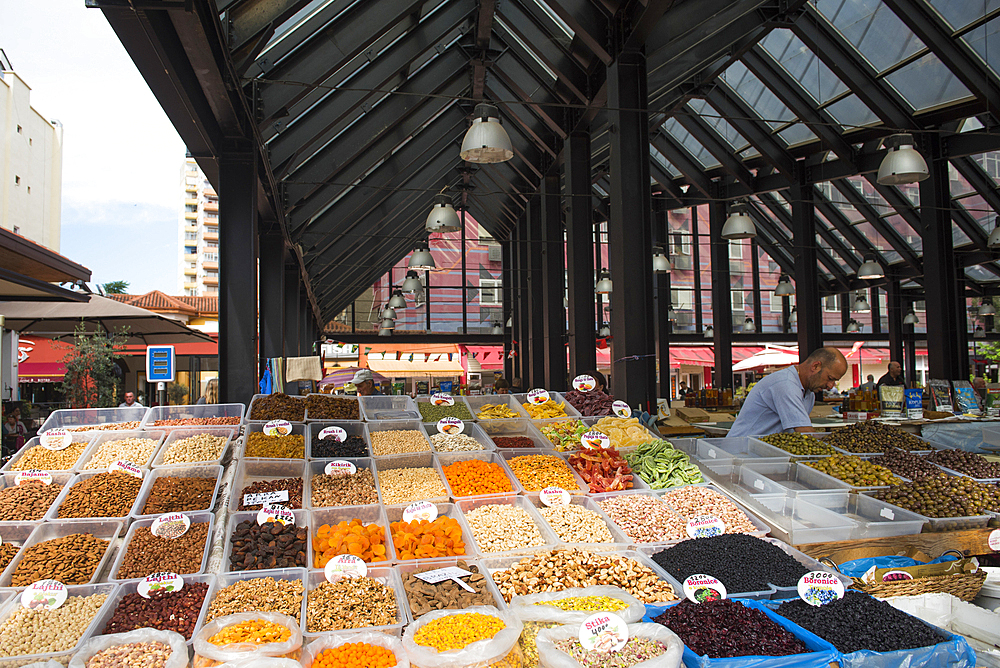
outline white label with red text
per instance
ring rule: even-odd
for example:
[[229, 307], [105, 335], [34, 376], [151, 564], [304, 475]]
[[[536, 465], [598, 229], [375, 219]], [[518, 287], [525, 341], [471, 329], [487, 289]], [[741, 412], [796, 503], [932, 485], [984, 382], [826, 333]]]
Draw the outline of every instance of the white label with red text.
[[47, 449], [55, 451], [62, 450], [68, 447], [72, 442], [72, 434], [66, 430], [60, 429], [50, 429], [40, 435], [40, 444]]
[[584, 374], [585, 375], [580, 375], [575, 378], [572, 383], [574, 389], [581, 392], [588, 392], [593, 391], [596, 387], [596, 381], [592, 376]]
[[16, 474], [14, 482], [18, 486], [28, 481], [39, 481], [46, 485], [51, 485], [53, 481], [53, 478], [50, 472], [36, 469], [31, 469], [29, 470], [21, 471]]
[[529, 391], [526, 396], [528, 402], [534, 405], [540, 405], [550, 400], [550, 396], [547, 390], [541, 388], [537, 388]]
[[258, 525], [262, 525], [268, 522], [273, 522], [280, 523], [284, 525], [295, 525], [295, 518], [291, 509], [281, 505], [276, 505], [264, 504], [263, 508], [257, 513], [257, 521]]
[[433, 521], [438, 517], [438, 509], [435, 504], [427, 501], [418, 501], [407, 506], [403, 511], [402, 516], [403, 522], [409, 522], [422, 520]]
[[341, 579], [346, 578], [364, 577], [368, 571], [367, 564], [360, 558], [354, 555], [347, 554], [336, 556], [329, 560], [324, 568], [324, 573], [325, 577], [328, 582], [335, 582]]
[[553, 486], [544, 488], [539, 494], [540, 501], [546, 506], [567, 505], [570, 501], [570, 495], [568, 491], [559, 487]]
[[727, 598], [727, 591], [724, 585], [716, 578], [712, 576], [704, 574], [695, 574], [688, 577], [683, 583], [683, 590], [686, 597], [694, 603], [700, 603], [710, 601], [721, 600]]
[[262, 430], [265, 435], [272, 436], [286, 436], [292, 433], [292, 426], [290, 422], [283, 420], [272, 420], [265, 424]]
[[800, 578], [797, 585], [798, 596], [811, 606], [821, 606], [844, 597], [845, 586], [836, 575], [823, 571], [811, 571]]
[[65, 585], [57, 580], [47, 579], [34, 582], [21, 593], [20, 600], [22, 607], [31, 610], [54, 610], [60, 607], [66, 600], [68, 596], [68, 591]]
[[335, 460], [330, 462], [325, 466], [324, 471], [326, 475], [353, 475], [356, 473], [357, 469], [356, 465], [351, 462], [344, 460]]
[[440, 433], [448, 435], [457, 435], [463, 433], [464, 429], [464, 422], [458, 418], [452, 417], [446, 417], [441, 419], [437, 423], [437, 428]]
[[587, 650], [607, 653], [620, 651], [625, 645], [629, 638], [627, 625], [622, 618], [612, 613], [600, 612], [590, 616], [581, 624], [579, 632], [579, 640], [582, 646]]
[[289, 492], [285, 490], [247, 494], [243, 495], [243, 505], [247, 507], [256, 505], [286, 502], [289, 500]]
[[186, 514], [174, 512], [162, 514], [155, 519], [150, 526], [150, 532], [154, 535], [162, 538], [175, 539], [185, 534], [191, 526], [191, 519]]
[[452, 395], [445, 393], [434, 393], [430, 399], [430, 404], [437, 406], [452, 406], [455, 404], [455, 400]]
[[135, 464], [126, 460], [118, 460], [109, 467], [108, 472], [112, 473], [119, 471], [141, 479], [143, 476], [142, 470]]
[[176, 592], [182, 590], [185, 582], [179, 574], [171, 572], [158, 572], [149, 575], [137, 584], [136, 591], [143, 598], [150, 598], [150, 592], [160, 591], [169, 592]]
[[332, 426], [324, 428], [320, 431], [318, 437], [321, 441], [330, 438], [342, 443], [347, 439], [347, 434], [345, 430], [338, 426]]
[[989, 534], [988, 541], [988, 545], [991, 550], [1000, 552], [1000, 529], [995, 529]]
[[632, 410], [626, 401], [617, 400], [612, 403], [612, 410], [616, 416], [623, 418], [628, 418], [632, 416]]
[[725, 533], [725, 524], [720, 518], [710, 515], [701, 515], [690, 519], [687, 524], [687, 534], [692, 538], [701, 538], [717, 536]]
[[592, 430], [583, 434], [580, 438], [581, 445], [586, 448], [608, 448], [610, 445], [610, 438], [605, 434], [596, 430]]

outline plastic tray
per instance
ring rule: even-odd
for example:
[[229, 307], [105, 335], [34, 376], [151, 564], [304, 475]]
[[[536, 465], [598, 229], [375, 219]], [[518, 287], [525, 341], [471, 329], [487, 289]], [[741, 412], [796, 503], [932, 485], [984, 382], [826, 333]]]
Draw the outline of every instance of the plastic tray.
[[[14, 468], [17, 462], [30, 450], [35, 447], [42, 447], [40, 443], [40, 438], [36, 436], [27, 441], [11, 458], [0, 470], [0, 473], [15, 473], [19, 471]], [[95, 432], [82, 432], [73, 434], [73, 443], [77, 443], [82, 442], [87, 444], [81, 453], [81, 459], [87, 452], [90, 444], [93, 440], [95, 436]], [[75, 472], [80, 462], [79, 457], [74, 465], [66, 469], [60, 469], [59, 472]], [[55, 470], [49, 470], [53, 473], [58, 472]]]
[[[632, 487], [626, 490], [619, 490], [617, 491], [648, 490], [652, 488], [638, 475], [632, 472]], [[569, 458], [576, 453], [572, 451], [555, 451], [554, 454], [564, 460], [573, 472], [583, 481], [582, 475], [569, 463]], [[582, 488], [582, 492], [587, 494], [592, 493], [602, 493], [600, 492], [590, 492], [590, 485], [584, 480]], [[516, 453], [518, 449], [508, 449], [504, 452]], [[622, 450], [618, 450], [619, 454], [623, 455]]]
[[589, 427], [593, 424], [593, 418], [573, 417], [538, 420], [529, 420], [530, 426], [536, 430], [541, 440], [543, 449], [556, 450], [558, 446], [550, 441], [543, 431], [546, 426], [555, 423], [564, 422], [574, 420], [578, 420], [583, 424]]
[[194, 465], [181, 465], [154, 469], [145, 481], [134, 508], [133, 518], [143, 519], [157, 517], [162, 513], [150, 514], [142, 514], [156, 480], [163, 477], [198, 478], [215, 478], [216, 482], [213, 494], [209, 503], [206, 507], [191, 511], [183, 511], [190, 514], [201, 511], [212, 511], [215, 507], [220, 490], [224, 470], [221, 465], [213, 464], [198, 464]]
[[926, 519], [917, 513], [899, 508], [870, 496], [849, 493], [845, 491], [833, 491], [814, 494], [802, 498], [810, 504], [833, 511], [855, 522], [857, 526], [850, 539], [874, 538], [890, 536], [900, 536], [920, 533]]
[[306, 448], [308, 444], [308, 427], [306, 423], [290, 423], [292, 431], [290, 435], [299, 435], [303, 437], [303, 458], [293, 457], [286, 458], [276, 457], [251, 457], [246, 454], [249, 436], [253, 433], [262, 432], [266, 423], [260, 422], [248, 422], [245, 426], [239, 452], [237, 453], [240, 459], [251, 460], [276, 460], [301, 461], [306, 459]]
[[[831, 490], [834, 482], [847, 484], [848, 488], [857, 492], [882, 489], [887, 489], [890, 485], [874, 486], [856, 486], [845, 483], [837, 478], [828, 474], [822, 472], [817, 469], [812, 469], [816, 472], [813, 475], [816, 481], [825, 481], [825, 483], [831, 485]], [[909, 479], [894, 473], [894, 476], [905, 482], [909, 481]], [[801, 462], [799, 466], [804, 466], [811, 468], [808, 463], [812, 463], [818, 460], [813, 460], [813, 462]]]
[[[496, 437], [524, 437], [532, 440], [535, 449], [548, 450], [554, 450], [553, 444], [544, 436], [538, 430], [528, 419], [508, 419], [504, 420], [491, 420], [481, 421], [477, 424], [491, 440], [495, 449], [500, 449], [492, 438]], [[510, 451], [525, 450], [529, 448], [505, 448]]]
[[589, 485], [583, 480], [583, 478], [570, 467], [564, 458], [560, 457], [560, 453], [548, 450], [525, 449], [512, 449], [498, 450], [497, 454], [504, 459], [504, 463], [509, 467], [514, 479], [521, 487], [525, 493], [538, 490], [527, 490], [510, 467], [509, 462], [519, 456], [539, 455], [554, 456], [562, 460], [566, 465], [567, 470], [571, 472], [578, 486], [578, 490], [567, 489], [571, 493], [587, 493], [589, 489]]
[[[312, 502], [312, 478], [316, 475], [325, 475], [325, 467], [330, 462], [339, 460], [331, 459], [315, 460], [308, 462], [304, 487], [304, 506], [315, 510], [339, 507], [355, 507], [353, 506], [315, 506]], [[376, 505], [382, 505], [382, 499], [378, 479], [378, 474], [374, 458], [353, 458], [340, 460], [352, 462], [359, 469], [371, 469], [375, 479], [375, 484], [378, 500]], [[373, 505], [371, 504], [359, 504], [363, 505]]]
[[[94, 584], [101, 579], [102, 572], [114, 551], [116, 542], [124, 526], [123, 521], [113, 520], [104, 520], [84, 521], [76, 520], [74, 521], [51, 521], [41, 525], [35, 525], [31, 534], [22, 544], [22, 548], [0, 576], [0, 587], [12, 587], [12, 576], [24, 555], [25, 549], [42, 542], [79, 533], [88, 533], [99, 539], [110, 541], [91, 578], [87, 584]], [[12, 534], [11, 540], [17, 540]]]
[[[456, 505], [449, 503], [436, 503], [439, 517], [450, 517], [456, 519], [461, 527], [463, 540], [466, 552], [464, 558], [474, 558], [478, 553], [474, 538], [460, 510]], [[403, 512], [408, 505], [385, 506], [385, 514], [390, 526], [390, 534], [392, 523], [402, 521]], [[432, 559], [400, 559], [393, 543], [392, 559], [394, 563], [401, 564], [424, 562], [446, 559], [459, 559], [464, 557], [437, 557]]]
[[[359, 402], [358, 409], [358, 416], [357, 420], [331, 420], [328, 418], [314, 418], [309, 415], [308, 407], [306, 408], [306, 412], [304, 417], [307, 422], [329, 422], [333, 421], [338, 422], [358, 422], [363, 421], [363, 415], [360, 406], [359, 397], [347, 395], [336, 395], [336, 398], [357, 402]], [[310, 393], [305, 396], [307, 400], [309, 396], [332, 397], [335, 395], [323, 393]]]
[[[431, 446], [436, 454], [442, 455], [451, 454], [460, 454], [476, 452], [491, 451], [497, 450], [495, 445], [486, 433], [478, 424], [470, 422], [465, 422], [464, 425], [463, 435], [469, 436], [477, 441], [483, 446], [483, 450], [479, 451], [460, 451], [456, 452], [448, 451], [438, 451], [431, 440]], [[422, 428], [430, 441], [430, 437], [440, 433], [436, 423], [423, 423]]]
[[303, 593], [300, 608], [299, 618], [300, 622], [300, 630], [304, 628], [305, 610], [305, 589], [304, 582], [307, 575], [307, 568], [286, 568], [277, 569], [220, 573], [216, 577], [216, 585], [206, 598], [208, 606], [205, 612], [205, 624], [209, 621], [208, 616], [212, 604], [220, 591], [242, 580], [272, 578], [276, 580], [287, 580], [291, 581], [298, 580], [303, 582]]
[[[261, 399], [272, 395], [256, 394], [252, 398], [250, 403], [247, 407], [244, 419], [244, 424], [251, 424], [256, 423], [265, 424], [270, 420], [252, 420], [250, 416], [251, 416], [255, 403]], [[299, 420], [290, 420], [288, 421], [294, 424], [303, 424], [305, 421], [305, 411], [303, 414], [303, 418]], [[290, 395], [294, 400], [302, 401], [304, 405], [305, 397]], [[305, 410], [303, 405], [303, 411]]]
[[93, 440], [88, 448], [77, 462], [77, 469], [80, 473], [107, 470], [107, 466], [96, 468], [86, 468], [98, 451], [107, 443], [131, 438], [155, 440], [156, 444], [148, 458], [144, 461], [133, 461], [132, 463], [141, 468], [148, 469], [162, 446], [167, 432], [163, 430], [134, 430], [130, 431], [118, 431], [101, 433]]
[[230, 513], [251, 511], [239, 511], [239, 504], [243, 494], [243, 489], [254, 482], [261, 480], [269, 480], [298, 477], [303, 479], [303, 506], [305, 506], [306, 480], [306, 460], [292, 459], [249, 459], [240, 462], [232, 481], [229, 505]]
[[786, 493], [755, 494], [749, 501], [754, 511], [770, 525], [772, 535], [791, 545], [799, 544], [850, 539], [857, 529], [856, 523], [846, 517], [807, 502], [808, 497], [797, 497]]
[[[13, 520], [0, 522], [0, 525], [9, 524], [18, 525], [16, 524], [32, 525], [37, 524], [43, 521], [53, 507], [57, 507], [61, 503], [63, 498], [68, 491], [75, 479], [76, 475], [70, 472], [65, 472], [49, 471], [53, 478], [52, 484], [62, 485], [62, 489], [48, 509], [39, 518], [32, 520]], [[8, 473], [0, 475], [0, 490], [15, 486], [16, 473]], [[0, 539], [7, 540], [4, 534], [0, 531]]]
[[[231, 447], [238, 446], [238, 440], [239, 426], [231, 427], [180, 427], [168, 428], [168, 433], [162, 445], [153, 460], [151, 465], [154, 469], [164, 467], [183, 466], [197, 464], [218, 464], [223, 460]], [[170, 464], [164, 463], [164, 457], [171, 446], [177, 441], [200, 434], [206, 434], [214, 436], [227, 438], [219, 457], [201, 462], [190, 462]]]
[[[409, 607], [399, 574], [392, 567], [373, 567], [368, 569], [367, 577], [378, 581], [392, 588], [396, 597], [397, 609], [396, 622], [391, 625], [345, 630], [337, 633], [360, 630], [381, 632], [394, 637], [400, 637], [404, 626], [412, 620], [408, 612]], [[322, 583], [326, 581], [324, 571], [310, 571], [306, 576], [304, 600], [306, 613], [303, 626], [305, 638], [309, 639], [332, 633], [328, 631], [308, 631], [308, 612], [309, 598], [313, 590]]]
[[[0, 524], [0, 536], [5, 544], [17, 545], [18, 549], [8, 566], [17, 559], [23, 546], [29, 539], [39, 524], [34, 522], [30, 523], [26, 522], [4, 522]], [[9, 587], [8, 589], [0, 590], [10, 594], [15, 591], [20, 591], [20, 588]], [[4, 569], [0, 574], [1, 575], [7, 569]]]
[[471, 412], [476, 419], [482, 422], [494, 422], [510, 420], [516, 418], [479, 418], [478, 413], [484, 405], [490, 404], [494, 405], [501, 404], [505, 404], [513, 411], [517, 414], [518, 418], [529, 419], [530, 417], [519, 402], [514, 399], [512, 395], [495, 395], [490, 395], [468, 396], [464, 398]]
[[[916, 514], [927, 522], [926, 532], [940, 532], [967, 529], [985, 528], [993, 515], [985, 515], [939, 518], [933, 518]], [[912, 512], [888, 502], [882, 502], [892, 511], [907, 512]], [[878, 490], [869, 490], [860, 493], [864, 495], [873, 497]]]
[[[951, 449], [946, 446], [939, 445], [935, 445], [930, 442], [915, 435], [910, 435], [926, 443], [926, 448], [919, 450], [907, 450], [912, 454], [920, 455], [924, 454], [928, 454], [937, 449]], [[884, 454], [884, 452], [858, 453], [853, 452], [840, 448], [836, 446], [832, 446], [838, 453], [847, 455], [858, 456], [864, 458], [879, 456]]]
[[362, 422], [354, 421], [313, 421], [306, 425], [306, 447], [305, 454], [307, 459], [333, 459], [328, 457], [324, 458], [318, 457], [313, 455], [313, 445], [314, 441], [318, 440], [320, 432], [327, 427], [336, 426], [343, 428], [348, 436], [360, 436], [364, 441], [368, 449], [366, 456], [371, 458], [371, 443], [368, 425]]
[[[122, 542], [121, 546], [108, 574], [108, 581], [124, 581], [142, 579], [147, 576], [128, 578], [118, 578], [118, 572], [123, 562], [129, 546], [136, 532], [141, 528], [148, 528], [157, 518], [151, 517], [138, 520], [132, 523]], [[192, 525], [207, 522], [209, 526], [202, 557], [198, 571], [190, 573], [179, 573], [184, 576], [198, 574], [205, 572], [212, 545], [212, 538], [214, 533], [215, 519], [214, 515], [210, 512], [201, 511], [184, 513], [190, 518]], [[154, 572], [164, 569], [155, 569]]]
[[731, 438], [714, 438], [698, 439], [696, 455], [703, 460], [732, 459], [734, 466], [748, 461], [765, 462], [790, 462], [790, 453], [751, 437], [733, 437]]
[[[456, 505], [463, 515], [463, 520], [469, 528], [469, 534], [473, 539], [475, 548], [482, 558], [491, 557], [496, 557], [544, 548], [553, 549], [558, 541], [558, 539], [532, 505], [524, 496], [500, 496], [498, 497], [482, 497], [457, 501]], [[492, 505], [509, 505], [521, 508], [527, 512], [535, 524], [544, 542], [542, 546], [533, 546], [497, 552], [488, 552], [476, 541], [474, 532], [466, 517], [467, 513], [479, 506]]]
[[[468, 404], [465, 396], [457, 395], [452, 395], [455, 406], [465, 406], [466, 410], [468, 410], [471, 416], [471, 419], [464, 419], [465, 422], [472, 422], [476, 421], [476, 413]], [[430, 403], [431, 395], [421, 395], [414, 399], [414, 403], [420, 416], [420, 420], [423, 421], [423, 417], [419, 410], [419, 405]], [[435, 421], [426, 422], [426, 424], [434, 424], [438, 421], [434, 420]]]
[[[140, 429], [184, 429], [214, 427], [231, 427], [238, 429], [244, 418], [246, 408], [244, 404], [238, 403], [229, 403], [227, 404], [204, 404], [173, 406], [158, 406], [150, 408], [142, 422]], [[164, 420], [191, 419], [205, 419], [208, 418], [237, 418], [235, 425], [155, 425], [155, 421]]]
[[[256, 523], [257, 511], [249, 512], [230, 512], [225, 532], [223, 554], [218, 573], [241, 572], [249, 572], [258, 573], [266, 569], [248, 571], [237, 571], [230, 568], [229, 558], [232, 551], [232, 538], [235, 528], [240, 522], [248, 520]], [[307, 566], [296, 566], [287, 568], [306, 568], [313, 563], [312, 538], [312, 528], [310, 522], [309, 510], [293, 510], [296, 527], [306, 527], [308, 536], [306, 550], [306, 556]]]
[[[438, 464], [441, 468], [443, 478], [449, 495], [452, 499], [456, 500], [515, 495], [524, 492], [523, 488], [514, 474], [507, 466], [502, 456], [495, 452], [485, 451], [471, 451], [473, 452], [445, 453], [437, 455]], [[510, 491], [464, 496], [458, 496], [452, 488], [445, 475], [444, 468], [458, 462], [477, 460], [499, 465], [509, 482], [511, 487]]]
[[43, 433], [49, 429], [64, 428], [93, 427], [113, 423], [130, 422], [137, 421], [141, 423], [144, 419], [148, 409], [144, 407], [135, 407], [131, 408], [100, 408], [78, 409], [61, 409], [53, 411], [47, 418], [38, 432]]
[[[615, 528], [626, 538], [628, 543], [633, 546], [638, 545], [657, 545], [662, 546], [676, 543], [687, 538], [687, 536], [680, 538], [659, 540], [648, 543], [640, 543], [628, 535], [621, 526], [617, 524], [609, 513], [600, 506], [600, 503], [607, 499], [618, 496], [631, 494], [648, 496], [653, 498], [662, 503], [660, 496], [655, 490], [627, 490], [595, 494], [591, 494], [590, 497], [593, 501], [602, 511]], [[682, 517], [668, 504], [664, 503], [665, 508], [679, 519], [684, 525], [687, 521]]]
[[[140, 580], [131, 580], [118, 583], [119, 587], [109, 599], [110, 605], [102, 609], [96, 619], [96, 623], [93, 629], [93, 636], [104, 635], [103, 631], [113, 616], [116, 609], [123, 598], [128, 594], [135, 593]], [[193, 639], [203, 626], [210, 602], [214, 596], [214, 592], [217, 586], [215, 575], [211, 574], [184, 575], [185, 586], [189, 583], [207, 583], [209, 586], [190, 639], [186, 640], [189, 647], [193, 644]]]
[[[386, 560], [369, 562], [369, 567], [383, 566], [388, 567], [392, 562], [395, 553], [384, 508], [378, 505], [365, 505], [361, 506], [344, 506], [314, 509], [309, 513], [309, 540], [312, 544], [320, 527], [324, 525], [335, 525], [341, 522], [350, 522], [356, 519], [364, 525], [376, 524], [381, 527], [384, 535], [384, 545], [386, 549]], [[314, 549], [308, 569], [323, 569], [314, 561], [318, 556]]]
[[421, 416], [413, 399], [407, 395], [376, 396], [359, 397], [364, 420], [369, 421], [402, 420], [421, 420]]
[[[120, 516], [116, 517], [78, 518], [62, 518], [58, 517], [58, 509], [68, 496], [69, 490], [64, 490], [59, 499], [57, 499], [58, 503], [52, 505], [44, 518], [46, 522], [53, 521], [73, 521], [78, 522], [85, 521], [119, 519], [127, 522], [132, 515], [136, 512], [139, 499], [140, 498], [147, 479], [150, 475], [149, 471], [143, 471], [143, 486], [140, 487], [139, 491], [128, 512]], [[71, 487], [76, 485], [87, 479], [106, 471], [97, 470], [79, 473], [71, 482]]]
[[[615, 524], [600, 508], [594, 500], [585, 495], [570, 495], [570, 505], [577, 505], [595, 513], [603, 520], [612, 536], [612, 543], [602, 543], [588, 542], [576, 543], [563, 541], [548, 521], [542, 516], [543, 521], [556, 538], [558, 547], [566, 546], [594, 551], [611, 549], [621, 546], [622, 548], [633, 543], [631, 539], [621, 532]], [[539, 512], [546, 507], [540, 502], [539, 493], [528, 493], [523, 497]]]
[[[564, 410], [568, 417], [581, 417], [580, 412], [567, 401], [561, 393], [553, 391], [549, 391], [549, 398], [556, 403], [560, 403], [564, 404]], [[533, 420], [538, 420], [537, 418], [530, 418], [530, 413], [523, 408], [523, 404], [527, 402], [527, 393], [520, 393], [511, 395], [512, 399], [522, 405], [522, 409], [529, 418]]]
[[[390, 421], [380, 420], [368, 421], [369, 446], [375, 457], [398, 456], [393, 454], [381, 455], [375, 452], [372, 438], [375, 433], [386, 431], [417, 431], [423, 436], [427, 444], [427, 450], [422, 452], [431, 452], [433, 447], [423, 427], [423, 423], [418, 419], [407, 419], [403, 420], [396, 420]], [[399, 453], [402, 454], [416, 454], [414, 453]]]
[[[756, 527], [756, 531], [749, 533], [757, 537], [765, 537], [771, 528], [765, 522], [755, 515], [753, 511], [750, 509], [737, 498], [718, 485], [711, 482], [704, 482], [695, 484], [675, 487], [659, 490], [654, 490], [657, 495], [670, 506], [670, 502], [665, 498], [667, 493], [673, 492], [688, 487], [705, 487], [719, 494], [732, 503], [741, 511], [745, 514], [751, 523]], [[672, 506], [671, 507], [679, 516], [684, 517], [682, 513]]]
[[[0, 667], [9, 668], [53, 660], [65, 665], [79, 649], [81, 645], [93, 635], [98, 635], [97, 625], [102, 616], [113, 602], [115, 593], [119, 590], [117, 584], [110, 583], [104, 584], [71, 585], [67, 586], [68, 597], [74, 597], [107, 594], [108, 598], [96, 612], [94, 617], [85, 629], [77, 643], [71, 649], [56, 652], [0, 658]], [[0, 608], [0, 624], [6, 621], [10, 616], [20, 605], [19, 595], [9, 599]]]
[[[379, 477], [379, 486], [382, 502], [388, 505], [404, 505], [419, 500], [445, 503], [450, 500], [449, 489], [436, 457], [431, 452], [423, 452], [375, 458], [375, 463]], [[387, 504], [384, 485], [384, 472], [401, 468], [434, 468], [441, 480], [444, 492], [442, 496], [423, 499], [415, 499], [399, 504]]]
[[792, 495], [806, 496], [836, 490], [850, 491], [851, 485], [819, 471], [802, 463], [769, 463], [745, 462], [741, 467], [734, 467], [733, 478], [733, 491], [745, 495], [780, 493], [787, 492]]
[[[930, 462], [933, 464], [944, 472], [950, 475], [960, 477], [971, 477], [970, 475], [954, 469], [949, 468], [934, 462]], [[974, 481], [986, 484], [996, 484], [1000, 483], [1000, 478], [972, 478]]]
[[[465, 562], [468, 567], [475, 566], [479, 572], [485, 576], [484, 582], [487, 590], [493, 599], [493, 605], [500, 610], [505, 610], [507, 606], [483, 563], [475, 558], [455, 556], [433, 559], [402, 562], [394, 568], [399, 573], [401, 584], [405, 575], [418, 569], [436, 569], [456, 567], [459, 561]], [[416, 619], [410, 607], [407, 595], [407, 611], [411, 618]], [[406, 595], [405, 585], [403, 590]]]

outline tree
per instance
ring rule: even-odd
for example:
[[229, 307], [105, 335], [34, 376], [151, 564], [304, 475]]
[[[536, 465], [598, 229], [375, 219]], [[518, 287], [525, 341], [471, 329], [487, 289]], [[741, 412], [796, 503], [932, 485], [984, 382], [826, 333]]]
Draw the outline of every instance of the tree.
[[63, 360], [66, 368], [66, 372], [60, 388], [73, 408], [116, 407], [119, 403], [122, 386], [117, 375], [115, 362], [122, 357], [125, 348], [126, 336], [126, 329], [116, 332], [106, 332], [102, 327], [92, 333], [86, 332], [82, 323], [74, 331], [74, 347]]
[[120, 280], [106, 283], [101, 285], [101, 287], [105, 294], [126, 294], [130, 284], [128, 281], [121, 281]]
[[172, 405], [184, 405], [184, 399], [188, 394], [188, 388], [180, 383], [176, 382], [172, 382], [167, 385], [167, 391], [168, 403]]

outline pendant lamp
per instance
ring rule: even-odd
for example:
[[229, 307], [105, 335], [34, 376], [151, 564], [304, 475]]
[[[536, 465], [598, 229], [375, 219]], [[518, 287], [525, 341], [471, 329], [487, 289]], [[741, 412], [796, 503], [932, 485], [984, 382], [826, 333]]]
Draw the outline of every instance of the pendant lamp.
[[654, 248], [653, 263], [653, 272], [658, 273], [669, 274], [671, 270], [671, 263], [661, 248]]
[[709, 326], [704, 329], [704, 338], [709, 339], [715, 338], [714, 337], [714, 328], [711, 326]]
[[976, 325], [974, 332], [974, 338], [985, 338], [985, 329], [980, 325]]
[[881, 267], [876, 261], [874, 255], [866, 255], [863, 264], [858, 268], [857, 277], [861, 279], [880, 279], [884, 277], [884, 272]]
[[752, 333], [756, 332], [756, 328], [753, 319], [750, 317], [746, 317], [745, 321], [742, 328], [742, 333]]
[[857, 333], [860, 331], [860, 327], [859, 323], [855, 320], [851, 319], [845, 331], [848, 333]]
[[393, 330], [384, 328], [380, 328], [378, 332], [378, 336], [383, 337], [391, 336], [392, 331]]
[[393, 330], [395, 326], [393, 320], [389, 318], [384, 318], [381, 322], [380, 329], [384, 329]]
[[387, 305], [382, 312], [380, 317], [384, 320], [386, 319], [390, 319], [394, 321], [397, 317], [395, 309]]
[[904, 325], [915, 325], [919, 324], [919, 320], [915, 313], [914, 309], [911, 307], [907, 315], [904, 317], [903, 322]]
[[984, 298], [978, 311], [978, 315], [981, 317], [990, 316], [996, 315], [996, 311], [993, 305], [988, 301]]
[[464, 137], [460, 154], [463, 160], [475, 163], [486, 164], [504, 162], [514, 157], [510, 138], [501, 124], [499, 108], [490, 104], [478, 104], [475, 108], [473, 121]]
[[503, 330], [499, 322], [498, 322], [493, 325], [491, 332], [492, 335], [501, 335], [503, 334]]
[[611, 332], [608, 325], [603, 325], [600, 329], [598, 334], [599, 338], [606, 338], [611, 336]]
[[782, 274], [776, 287], [774, 293], [777, 296], [787, 296], [794, 295], [795, 291], [787, 275]]
[[512, 328], [513, 324], [513, 320], [511, 315], [506, 322], [506, 327], [508, 328]]
[[1000, 221], [998, 223], [989, 236], [987, 244], [989, 248], [996, 248], [1000, 247]]
[[402, 285], [401, 292], [408, 294], [417, 294], [421, 292], [423, 288], [423, 286], [416, 271], [412, 270], [408, 270], [406, 276], [406, 277]]
[[879, 168], [876, 182], [881, 185], [900, 185], [921, 182], [929, 177], [928, 167], [923, 157], [914, 148], [914, 137], [910, 134], [894, 134], [884, 140], [883, 145], [888, 149], [888, 153], [883, 159]]
[[425, 224], [425, 228], [428, 233], [438, 233], [455, 232], [461, 230], [461, 223], [460, 218], [453, 206], [451, 198], [446, 195], [443, 191], [433, 197], [431, 210], [428, 215]]
[[756, 229], [752, 220], [746, 213], [746, 205], [740, 201], [734, 204], [731, 212], [724, 224], [721, 233], [721, 237], [727, 240], [748, 239], [756, 236]]
[[608, 271], [601, 271], [600, 279], [597, 284], [596, 289], [597, 294], [601, 294], [603, 295], [612, 293], [612, 282]]
[[395, 309], [401, 309], [406, 308], [406, 301], [400, 289], [396, 288], [393, 292], [391, 297], [388, 303], [388, 307]]
[[796, 307], [793, 307], [789, 314], [788, 323], [790, 327], [797, 324], [797, 314]]
[[852, 311], [858, 313], [870, 313], [871, 308], [864, 294], [859, 292], [852, 306]]
[[436, 269], [435, 263], [430, 253], [427, 241], [420, 241], [415, 247], [414, 251], [409, 260], [408, 265], [408, 269], [417, 270], [431, 270]]

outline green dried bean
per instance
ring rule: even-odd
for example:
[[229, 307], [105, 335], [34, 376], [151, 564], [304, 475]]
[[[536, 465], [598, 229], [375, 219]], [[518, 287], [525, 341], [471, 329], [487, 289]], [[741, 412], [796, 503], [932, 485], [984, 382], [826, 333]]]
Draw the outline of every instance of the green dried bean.
[[687, 454], [674, 448], [668, 441], [659, 440], [640, 444], [634, 452], [625, 454], [625, 458], [634, 473], [654, 489], [658, 489], [703, 482], [703, 478], [700, 469], [691, 462]]

